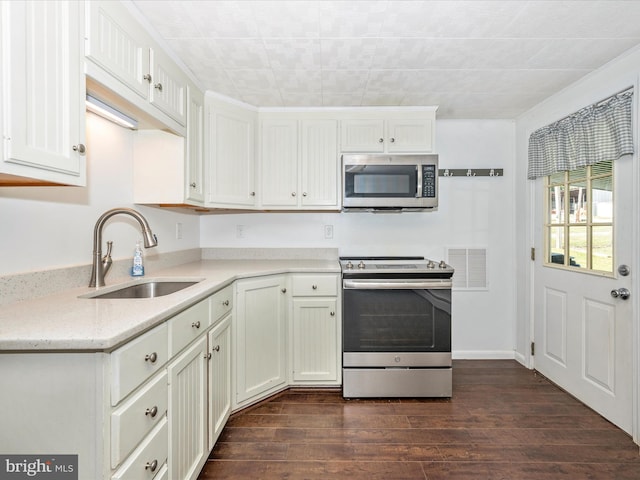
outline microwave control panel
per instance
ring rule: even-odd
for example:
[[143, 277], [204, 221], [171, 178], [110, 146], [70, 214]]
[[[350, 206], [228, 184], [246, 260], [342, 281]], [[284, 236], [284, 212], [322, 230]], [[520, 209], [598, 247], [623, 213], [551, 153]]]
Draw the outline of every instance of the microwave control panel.
[[430, 164], [432, 165], [422, 165], [422, 197], [436, 198], [436, 188], [437, 174], [436, 165]]

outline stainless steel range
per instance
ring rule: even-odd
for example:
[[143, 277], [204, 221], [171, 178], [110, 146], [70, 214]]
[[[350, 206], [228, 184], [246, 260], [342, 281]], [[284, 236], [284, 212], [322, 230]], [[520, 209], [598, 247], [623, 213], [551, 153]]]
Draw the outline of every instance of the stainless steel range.
[[340, 257], [343, 281], [343, 394], [344, 398], [365, 397], [450, 397], [452, 393], [451, 327], [451, 287], [454, 270], [443, 261], [436, 262], [420, 257]]

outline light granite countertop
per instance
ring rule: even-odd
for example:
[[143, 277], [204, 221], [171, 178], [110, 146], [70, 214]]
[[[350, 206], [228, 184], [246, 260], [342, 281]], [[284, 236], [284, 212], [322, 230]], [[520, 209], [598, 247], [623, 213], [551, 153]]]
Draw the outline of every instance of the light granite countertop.
[[104, 287], [98, 290], [106, 292], [131, 284], [157, 279], [186, 280], [200, 280], [197, 284], [167, 296], [144, 299], [92, 299], [79, 297], [99, 291], [86, 287], [66, 290], [56, 294], [6, 305], [0, 309], [0, 351], [110, 351], [133, 338], [238, 279], [274, 274], [305, 272], [340, 273], [340, 268], [337, 260], [267, 260], [253, 259], [249, 260], [202, 260], [158, 271], [140, 280], [133, 280]]

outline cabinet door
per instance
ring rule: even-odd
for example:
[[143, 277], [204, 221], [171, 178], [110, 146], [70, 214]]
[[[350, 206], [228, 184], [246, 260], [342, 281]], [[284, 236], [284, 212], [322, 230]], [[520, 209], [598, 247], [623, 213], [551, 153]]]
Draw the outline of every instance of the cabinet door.
[[87, 25], [86, 56], [99, 65], [143, 98], [148, 100], [149, 92], [150, 73], [149, 66], [149, 41], [140, 26], [120, 2], [106, 1], [87, 1]]
[[185, 189], [186, 199], [198, 204], [203, 204], [204, 200], [204, 98], [203, 94], [193, 87], [188, 87], [187, 123], [186, 128], [187, 135], [186, 144], [186, 173], [185, 177], [186, 181]]
[[232, 316], [228, 315], [211, 330], [208, 335], [208, 350], [210, 354], [208, 382], [209, 392], [208, 419], [208, 451], [212, 449], [220, 434], [231, 412], [231, 326]]
[[156, 49], [151, 49], [150, 56], [151, 85], [150, 98], [150, 102], [162, 111], [182, 125], [186, 124], [186, 110], [185, 106], [186, 92], [186, 79], [180, 70], [173, 62], [170, 58], [161, 51]]
[[286, 380], [285, 330], [286, 326], [285, 304], [286, 294], [284, 276], [270, 276], [258, 279], [239, 281], [237, 285], [237, 312], [235, 316], [236, 370], [236, 405], [285, 384]]
[[37, 179], [46, 182], [86, 186], [86, 163], [84, 155], [84, 117], [85, 87], [82, 61], [82, 3], [75, 1], [33, 1], [29, 2], [2, 2], [2, 42], [3, 46], [2, 65], [2, 94], [5, 100], [3, 137], [4, 143], [2, 162], [0, 172]]
[[168, 409], [169, 429], [169, 459], [170, 479], [179, 480], [196, 479], [209, 451], [207, 448], [206, 422], [207, 372], [206, 374], [207, 338], [204, 336], [192, 346], [169, 364], [168, 370], [169, 392], [169, 405]]
[[302, 207], [327, 207], [338, 208], [339, 164], [337, 145], [337, 120], [303, 120], [302, 125], [302, 139], [301, 174], [302, 194], [301, 203]]
[[430, 119], [409, 119], [403, 120], [397, 119], [387, 120], [387, 148], [389, 152], [431, 152], [433, 149], [433, 134], [434, 122]]
[[293, 341], [293, 382], [318, 381], [338, 381], [338, 325], [337, 304], [336, 299], [294, 298], [293, 303], [292, 333]]
[[299, 201], [298, 182], [298, 159], [297, 120], [262, 120], [261, 127], [261, 150], [260, 169], [261, 173], [260, 194], [262, 207], [296, 207]]
[[249, 118], [230, 112], [212, 110], [209, 115], [209, 140], [208, 203], [212, 206], [240, 206], [251, 207], [255, 206], [253, 134], [253, 121]]
[[384, 121], [381, 119], [355, 119], [351, 120], [345, 120], [341, 122], [341, 152], [348, 152], [365, 153], [368, 152], [384, 152], [385, 148], [384, 129]]

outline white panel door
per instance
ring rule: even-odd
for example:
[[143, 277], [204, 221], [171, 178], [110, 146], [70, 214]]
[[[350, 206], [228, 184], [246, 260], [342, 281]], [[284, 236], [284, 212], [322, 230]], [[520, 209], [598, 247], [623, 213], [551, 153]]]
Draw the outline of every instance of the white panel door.
[[151, 49], [150, 56], [151, 83], [150, 98], [150, 102], [179, 123], [184, 126], [186, 122], [186, 79], [178, 67], [174, 64], [170, 58], [161, 51], [157, 49]]
[[209, 386], [208, 451], [212, 450], [215, 443], [223, 429], [231, 411], [231, 328], [232, 316], [228, 315], [211, 330], [208, 335], [208, 350], [211, 355], [209, 362]]
[[4, 137], [6, 157], [2, 159], [8, 163], [30, 167], [42, 171], [41, 176], [35, 170], [31, 176], [25, 168], [26, 175], [46, 181], [75, 185], [86, 185], [86, 161], [84, 155], [84, 119], [85, 82], [81, 65], [82, 53], [81, 32], [81, 3], [73, 1], [34, 1], [30, 2], [2, 2], [2, 34], [5, 51], [3, 57], [3, 94], [7, 100]]
[[384, 129], [384, 120], [380, 119], [355, 119], [351, 120], [343, 120], [341, 123], [341, 152], [348, 152], [363, 153], [368, 152], [384, 152], [385, 148]]
[[430, 119], [410, 119], [404, 120], [395, 119], [388, 120], [386, 125], [387, 131], [386, 136], [387, 146], [388, 152], [431, 152], [433, 149], [433, 138], [434, 122]]
[[339, 157], [337, 149], [337, 120], [303, 120], [301, 127], [302, 131], [301, 152], [301, 178], [302, 192], [301, 205], [306, 208], [319, 207], [327, 207], [338, 208], [339, 204], [338, 196], [339, 180]]
[[615, 207], [614, 218], [614, 277], [579, 271], [579, 268], [563, 269], [544, 265], [543, 223], [544, 219], [544, 180], [536, 180], [535, 246], [537, 251], [534, 269], [534, 309], [535, 369], [628, 433], [632, 432], [632, 407], [633, 309], [634, 299], [612, 298], [612, 290], [626, 288], [632, 291], [633, 270], [629, 276], [622, 276], [617, 271], [619, 264], [634, 265], [635, 255], [632, 246], [632, 230], [634, 210], [632, 199], [632, 159], [628, 157], [613, 161]]
[[204, 204], [204, 95], [195, 88], [188, 87], [187, 124], [186, 155], [187, 159], [184, 191], [186, 199], [198, 204]]

